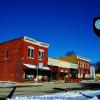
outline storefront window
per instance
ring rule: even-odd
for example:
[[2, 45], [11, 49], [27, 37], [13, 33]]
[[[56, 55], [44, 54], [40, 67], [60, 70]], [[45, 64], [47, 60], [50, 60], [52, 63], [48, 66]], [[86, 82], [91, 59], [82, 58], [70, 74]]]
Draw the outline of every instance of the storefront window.
[[33, 79], [34, 77], [33, 72], [29, 71], [26, 71], [25, 74], [25, 79]]

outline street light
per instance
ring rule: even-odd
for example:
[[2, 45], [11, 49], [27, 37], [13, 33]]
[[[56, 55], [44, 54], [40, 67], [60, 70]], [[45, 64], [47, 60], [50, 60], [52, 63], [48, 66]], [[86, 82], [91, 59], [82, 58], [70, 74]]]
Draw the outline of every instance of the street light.
[[52, 70], [50, 68], [51, 72], [51, 82], [52, 80]]
[[38, 84], [39, 76], [38, 74], [39, 74], [38, 70], [39, 64], [37, 64], [37, 82]]

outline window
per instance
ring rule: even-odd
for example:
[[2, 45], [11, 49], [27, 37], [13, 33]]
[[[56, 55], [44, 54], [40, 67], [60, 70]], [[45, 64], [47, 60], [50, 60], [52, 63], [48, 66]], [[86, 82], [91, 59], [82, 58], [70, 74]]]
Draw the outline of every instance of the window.
[[84, 62], [84, 70], [86, 67], [86, 62]]
[[39, 50], [38, 58], [40, 59], [44, 59], [44, 50], [40, 49]]
[[28, 48], [28, 56], [29, 58], [33, 58], [34, 52], [34, 48], [30, 46]]
[[78, 60], [78, 67], [80, 63]]
[[80, 68], [80, 61], [78, 61], [78, 64]]
[[83, 66], [83, 62], [81, 60], [81, 69]]
[[81, 69], [81, 60], [79, 64], [79, 65]]
[[5, 59], [9, 58], [8, 57], [8, 50], [5, 50]]
[[87, 69], [89, 69], [89, 64], [87, 62]]
[[22, 78], [29, 79], [34, 79], [34, 75], [32, 71], [25, 71], [23, 75], [24, 77]]
[[82, 68], [84, 68], [84, 62], [82, 62]]

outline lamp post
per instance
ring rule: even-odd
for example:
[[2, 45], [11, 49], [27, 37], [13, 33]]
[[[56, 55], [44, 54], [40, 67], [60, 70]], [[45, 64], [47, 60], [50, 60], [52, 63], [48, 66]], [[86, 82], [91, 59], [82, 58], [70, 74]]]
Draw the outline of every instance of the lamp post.
[[51, 72], [51, 82], [52, 80], [52, 70], [50, 68]]
[[38, 73], [39, 75], [38, 69], [39, 65], [37, 63], [37, 82], [38, 84], [39, 76]]
[[[52, 76], [53, 72], [52, 74], [52, 68], [50, 68], [50, 72], [51, 76], [50, 74], [51, 78], [50, 78], [52, 82]], [[51, 66], [53, 66], [52, 63]]]

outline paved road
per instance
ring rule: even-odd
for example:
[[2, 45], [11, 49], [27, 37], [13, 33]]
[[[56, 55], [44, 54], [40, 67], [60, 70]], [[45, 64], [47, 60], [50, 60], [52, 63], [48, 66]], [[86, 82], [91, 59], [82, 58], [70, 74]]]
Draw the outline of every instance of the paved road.
[[[15, 90], [14, 96], [19, 95], [23, 96], [21, 95], [25, 96], [23, 95], [34, 95], [32, 96], [37, 95], [37, 96], [42, 95], [53, 94], [59, 92], [65, 92], [63, 91], [55, 90], [52, 88], [60, 88], [67, 89], [71, 88], [69, 89], [73, 88], [77, 88], [75, 87], [80, 88], [82, 87], [77, 83], [44, 83], [41, 85], [33, 85], [32, 87], [32, 85], [24, 87], [17, 87], [16, 92]], [[11, 88], [0, 88], [0, 96], [4, 96], [9, 94], [9, 92], [13, 89]]]
[[[69, 91], [73, 91], [72, 90], [75, 89], [74, 91], [78, 91], [76, 90], [80, 91], [78, 90], [83, 90], [83, 87], [78, 83], [45, 83], [37, 85], [37, 84], [32, 85], [32, 83], [29, 84], [28, 82], [25, 87], [24, 85], [26, 84], [22, 85], [23, 86], [19, 85], [18, 86], [14, 94], [14, 96], [21, 96], [19, 95], [23, 96], [25, 95], [29, 96], [27, 95], [38, 96], [42, 95], [53, 94], [58, 92], [62, 93], [60, 92], [66, 92], [64, 91], [55, 90], [52, 88], [60, 88], [65, 89]], [[13, 88], [0, 88], [0, 96], [5, 96], [9, 94], [12, 89]], [[84, 89], [85, 90], [89, 90], [86, 86]], [[99, 87], [98, 89], [100, 89]]]

